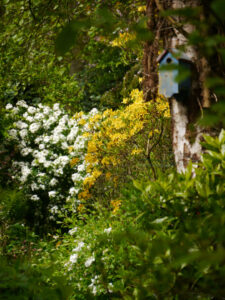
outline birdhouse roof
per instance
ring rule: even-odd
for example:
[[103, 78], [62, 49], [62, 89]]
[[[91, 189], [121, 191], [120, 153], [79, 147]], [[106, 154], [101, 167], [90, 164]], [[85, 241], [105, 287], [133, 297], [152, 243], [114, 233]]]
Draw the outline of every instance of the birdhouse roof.
[[184, 53], [176, 49], [167, 49], [165, 50], [158, 56], [157, 61], [159, 64], [168, 53], [172, 54], [175, 58], [179, 60], [180, 59], [190, 61], [192, 60]]

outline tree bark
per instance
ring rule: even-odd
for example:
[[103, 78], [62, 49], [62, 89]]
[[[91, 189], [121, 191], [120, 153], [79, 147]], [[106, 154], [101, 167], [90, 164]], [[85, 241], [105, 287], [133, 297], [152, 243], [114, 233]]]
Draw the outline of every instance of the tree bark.
[[202, 107], [210, 107], [210, 95], [208, 89], [203, 85], [209, 71], [209, 65], [205, 58], [202, 58], [195, 48], [187, 45], [187, 37], [194, 29], [193, 25], [187, 24], [180, 26], [179, 25], [182, 20], [180, 17], [160, 17], [160, 11], [168, 9], [176, 9], [196, 6], [200, 5], [200, 0], [188, 0], [184, 1], [178, 0], [147, 0], [147, 13], [149, 30], [155, 34], [154, 40], [146, 44], [144, 54], [144, 73], [145, 77], [144, 84], [144, 93], [146, 101], [154, 100], [157, 96], [158, 80], [157, 59], [160, 46], [164, 49], [176, 48], [183, 47], [186, 55], [190, 58], [193, 63], [193, 73], [191, 93], [189, 99], [182, 101], [178, 101], [174, 98], [169, 98], [172, 122], [172, 136], [174, 157], [178, 172], [184, 172], [190, 160], [197, 162], [200, 158], [202, 148], [200, 143], [204, 129], [197, 125], [197, 121], [202, 112]]

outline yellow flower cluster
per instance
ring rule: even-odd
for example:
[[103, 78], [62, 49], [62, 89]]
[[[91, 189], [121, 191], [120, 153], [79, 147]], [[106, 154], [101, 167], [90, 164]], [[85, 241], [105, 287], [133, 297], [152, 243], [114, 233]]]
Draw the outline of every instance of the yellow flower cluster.
[[113, 209], [112, 213], [115, 214], [117, 213], [121, 205], [121, 202], [123, 201], [119, 200], [112, 200], [111, 203], [111, 207], [112, 205]]
[[111, 45], [114, 47], [125, 47], [128, 42], [132, 40], [135, 40], [136, 37], [135, 34], [127, 33], [129, 32], [125, 32], [123, 33], [119, 33], [119, 36], [111, 42]]
[[146, 10], [146, 6], [144, 4], [143, 6], [139, 6], [138, 9], [139, 12], [145, 12]]
[[85, 178], [83, 183], [85, 187], [90, 188], [92, 187], [97, 179], [102, 173], [102, 172], [97, 169], [93, 169], [91, 174], [90, 176]]
[[163, 96], [162, 95], [158, 95], [158, 97], [156, 99], [156, 108], [158, 113], [163, 114], [161, 115], [165, 118], [170, 118], [170, 112], [169, 103], [167, 99]]
[[[115, 187], [122, 184], [127, 174], [132, 174], [132, 170], [138, 170], [137, 164], [140, 160], [146, 161], [145, 153], [146, 153], [147, 142], [149, 138], [153, 139], [155, 134], [160, 133], [157, 126], [159, 118], [169, 118], [169, 106], [167, 101], [163, 97], [158, 96], [155, 102], [145, 102], [143, 98], [143, 92], [138, 89], [133, 89], [128, 97], [124, 99], [122, 108], [115, 110], [109, 109], [95, 115], [86, 122], [89, 128], [88, 133], [83, 134], [88, 138], [87, 147], [87, 151], [85, 155], [86, 170], [88, 175], [83, 182], [83, 190], [78, 196], [80, 200], [86, 200], [97, 193], [102, 194], [107, 186], [112, 191], [116, 191]], [[112, 200], [110, 204], [114, 207], [112, 213], [116, 213], [120, 206], [121, 200]], [[78, 158], [74, 158], [71, 162], [72, 167], [78, 163]], [[79, 121], [82, 115], [79, 113], [74, 116]], [[112, 193], [111, 199], [119, 196]], [[79, 124], [82, 126], [85, 124]]]
[[[145, 103], [143, 99], [143, 92], [135, 88], [130, 94], [129, 100], [130, 104], [123, 108], [115, 111], [109, 110], [104, 111], [104, 113], [96, 115], [89, 120], [89, 129], [96, 129], [91, 136], [87, 148], [87, 153], [85, 157], [86, 164], [88, 165], [88, 171], [91, 175], [84, 180], [84, 186], [90, 189], [95, 183], [100, 176], [104, 177], [106, 181], [110, 180], [116, 186], [118, 182], [118, 177], [115, 171], [114, 175], [111, 169], [119, 169], [122, 159], [124, 162], [124, 157], [129, 155], [134, 156], [143, 152], [143, 149], [129, 149], [129, 142], [133, 148], [131, 141], [133, 137], [143, 130], [145, 125], [149, 120], [149, 103]], [[128, 152], [126, 156], [126, 151]]]
[[73, 167], [79, 162], [79, 158], [75, 157], [76, 158], [73, 158], [70, 162], [71, 167]]

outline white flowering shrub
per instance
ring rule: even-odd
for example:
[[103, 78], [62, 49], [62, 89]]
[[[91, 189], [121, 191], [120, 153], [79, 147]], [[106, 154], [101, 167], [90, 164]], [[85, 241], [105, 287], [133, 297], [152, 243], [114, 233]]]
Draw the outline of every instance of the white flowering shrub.
[[[115, 271], [120, 261], [119, 259], [114, 257], [111, 251], [113, 244], [112, 234], [117, 228], [113, 229], [108, 223], [109, 219], [102, 220], [97, 220], [91, 216], [89, 216], [88, 221], [86, 225], [79, 223], [70, 230], [67, 235], [64, 236], [64, 239], [58, 250], [61, 254], [58, 255], [62, 260], [56, 263], [65, 264], [61, 266], [62, 273], [67, 276], [71, 285], [76, 292], [75, 299], [82, 299], [81, 295], [86, 296], [87, 299], [91, 299], [94, 297], [109, 296], [113, 295], [114, 289], [114, 283], [117, 282], [115, 275]], [[102, 273], [103, 268], [105, 272], [103, 277]], [[68, 252], [70, 253], [68, 257]]]
[[[83, 134], [89, 131], [88, 123], [88, 119], [96, 114], [98, 110], [94, 109], [88, 114], [78, 114], [76, 118], [71, 118], [60, 108], [59, 104], [54, 104], [53, 108], [40, 104], [36, 106], [28, 106], [24, 100], [18, 101], [15, 107], [10, 104], [6, 105], [7, 117], [11, 124], [8, 133], [7, 141], [15, 144], [18, 154], [18, 159], [12, 163], [12, 173], [14, 178], [26, 192], [32, 202], [32, 207], [35, 208], [35, 214], [40, 220], [46, 217], [53, 220], [63, 211], [65, 202], [71, 202], [75, 211], [79, 201], [77, 196], [82, 187], [83, 181], [87, 175], [84, 158], [86, 150], [87, 137]], [[76, 164], [71, 164], [71, 160], [76, 158]]]

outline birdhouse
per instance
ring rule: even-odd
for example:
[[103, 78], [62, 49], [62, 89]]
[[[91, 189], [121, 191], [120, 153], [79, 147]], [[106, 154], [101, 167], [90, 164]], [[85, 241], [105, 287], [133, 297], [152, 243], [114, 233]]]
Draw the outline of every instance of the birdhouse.
[[[159, 56], [157, 61], [160, 67], [159, 70], [159, 94], [163, 95], [167, 98], [174, 97], [178, 100], [186, 99], [189, 97], [191, 90], [191, 67], [192, 63], [188, 56], [183, 53], [178, 52], [175, 48], [170, 50], [166, 50]], [[179, 82], [177, 80], [178, 75], [183, 71], [188, 71], [188, 76], [183, 80]]]

